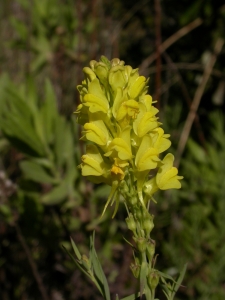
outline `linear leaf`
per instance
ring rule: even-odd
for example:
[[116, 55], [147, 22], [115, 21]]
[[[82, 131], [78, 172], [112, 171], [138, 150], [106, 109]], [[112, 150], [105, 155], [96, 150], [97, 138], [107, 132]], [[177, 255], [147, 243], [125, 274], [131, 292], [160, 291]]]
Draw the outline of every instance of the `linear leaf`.
[[129, 296], [126, 296], [125, 298], [119, 299], [122, 300], [133, 300], [137, 299], [140, 295], [140, 293], [135, 293], [137, 294], [133, 294]]
[[73, 249], [76, 255], [79, 260], [81, 259], [81, 255], [75, 243], [72, 238], [70, 238], [72, 246]]
[[187, 265], [186, 263], [181, 271], [179, 276], [175, 284], [172, 294], [172, 299], [173, 299], [180, 286], [182, 282], [186, 271]]
[[100, 286], [105, 299], [108, 300], [110, 300], [110, 294], [107, 280], [104, 273], [99, 260], [96, 252], [94, 246], [94, 234], [93, 232], [93, 237], [91, 237], [90, 242], [90, 259], [93, 266], [93, 270], [95, 275], [96, 275], [96, 279]]

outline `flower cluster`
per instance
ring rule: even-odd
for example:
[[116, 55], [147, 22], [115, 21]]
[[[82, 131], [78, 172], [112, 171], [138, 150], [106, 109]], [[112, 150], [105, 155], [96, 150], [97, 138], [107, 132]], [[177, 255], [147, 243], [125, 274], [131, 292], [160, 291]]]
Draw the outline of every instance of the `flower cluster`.
[[95, 183], [99, 183], [104, 182], [112, 186], [111, 192], [105, 208], [116, 199], [119, 199], [119, 195], [122, 195], [128, 204], [135, 205], [138, 201], [145, 207], [148, 201], [158, 189], [164, 190], [173, 188], [177, 189], [181, 187], [180, 181], [183, 177], [178, 175], [178, 170], [173, 166], [174, 156], [170, 153], [161, 159], [159, 155], [170, 147], [171, 143], [169, 139], [169, 134], [165, 134], [157, 117], [158, 109], [153, 106], [152, 97], [147, 93], [148, 87], [148, 80], [143, 76], [139, 76], [138, 69], [134, 69], [117, 58], [110, 60], [102, 56], [99, 62], [92, 60], [89, 67], [84, 68], [85, 79], [78, 87], [81, 102], [76, 111], [78, 123], [83, 126], [82, 139], [90, 142], [87, 146], [86, 153], [82, 157], [82, 162], [80, 166], [83, 176], [86, 176]]

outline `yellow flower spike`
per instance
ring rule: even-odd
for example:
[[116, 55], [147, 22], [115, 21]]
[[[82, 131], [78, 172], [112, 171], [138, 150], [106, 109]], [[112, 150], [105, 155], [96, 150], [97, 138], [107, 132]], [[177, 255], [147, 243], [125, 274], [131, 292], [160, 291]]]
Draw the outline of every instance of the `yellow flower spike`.
[[[149, 198], [154, 201], [153, 194], [159, 189], [180, 188], [180, 184], [179, 180], [184, 177], [177, 175], [178, 171], [173, 165], [173, 156], [169, 153], [161, 162], [159, 155], [170, 147], [171, 143], [169, 139], [169, 135], [165, 134], [157, 117], [158, 109], [154, 107], [152, 98], [147, 92], [148, 79], [139, 75], [138, 69], [134, 69], [130, 66], [126, 66], [124, 62], [117, 58], [110, 60], [102, 56], [100, 61], [91, 61], [90, 66], [83, 69], [86, 78], [78, 88], [81, 103], [76, 109], [77, 120], [84, 128], [82, 137], [95, 144], [87, 146], [87, 153], [82, 156], [82, 162], [80, 166], [83, 175], [95, 183], [106, 183], [112, 186], [110, 194], [102, 214], [103, 214], [109, 205], [116, 204], [114, 210], [113, 217], [116, 213], [119, 205], [120, 194], [124, 197], [127, 205], [140, 208], [138, 202], [139, 200], [141, 205], [145, 210]], [[158, 168], [157, 175], [153, 178], [151, 170]]]
[[138, 171], [142, 171], [154, 169], [157, 167], [159, 160], [160, 162], [159, 156], [158, 158], [159, 153], [158, 149], [152, 147], [152, 142], [150, 136], [146, 135], [147, 136], [144, 136], [141, 143], [136, 155], [135, 162], [136, 168], [137, 166]]
[[110, 69], [108, 77], [109, 83], [111, 86], [113, 91], [116, 92], [118, 88], [122, 88], [123, 89], [127, 83], [127, 81], [124, 70], [124, 66], [118, 65], [116, 65]]
[[94, 122], [84, 124], [84, 127], [85, 131], [84, 131], [86, 139], [95, 143], [101, 146], [102, 146], [106, 145], [109, 141], [109, 134], [107, 129], [103, 121], [102, 120], [98, 120], [96, 121], [92, 121]]
[[159, 169], [156, 176], [156, 181], [157, 185], [161, 190], [172, 189], [177, 189], [181, 188], [181, 184], [179, 180], [183, 179], [183, 176], [177, 176], [178, 172], [177, 168], [173, 167], [174, 156], [170, 153], [166, 155], [162, 161], [162, 165]]
[[128, 91], [130, 98], [134, 99], [141, 94], [141, 93], [146, 85], [146, 78], [143, 76], [139, 76], [135, 81], [130, 87]]
[[99, 176], [103, 175], [108, 167], [104, 162], [104, 161], [96, 145], [87, 145], [87, 154], [83, 155], [81, 159], [82, 159], [82, 163], [80, 166], [82, 171], [82, 175], [85, 176]]
[[161, 153], [167, 150], [171, 145], [171, 141], [167, 139], [171, 136], [168, 134], [164, 134], [164, 130], [163, 129], [159, 127], [160, 128], [156, 128], [151, 134], [150, 132], [151, 139], [152, 137], [154, 147], [158, 149], [159, 153]]

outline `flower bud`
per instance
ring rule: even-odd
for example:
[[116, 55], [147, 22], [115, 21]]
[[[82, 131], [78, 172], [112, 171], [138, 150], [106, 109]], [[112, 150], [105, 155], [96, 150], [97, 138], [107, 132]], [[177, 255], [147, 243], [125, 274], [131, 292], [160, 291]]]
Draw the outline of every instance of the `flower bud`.
[[139, 199], [135, 196], [133, 196], [128, 199], [131, 205], [133, 206], [137, 204], [138, 200]]
[[120, 187], [121, 193], [126, 194], [130, 193], [129, 192], [129, 189], [125, 181], [126, 180], [122, 180], [120, 184]]
[[138, 238], [133, 237], [133, 238], [137, 245], [138, 250], [141, 252], [145, 252], [147, 247], [147, 243], [146, 239], [142, 237], [138, 237]]
[[147, 237], [148, 236], [152, 230], [154, 226], [153, 219], [151, 215], [149, 213], [149, 216], [145, 216], [142, 222], [143, 226], [143, 228], [146, 232]]
[[140, 273], [140, 266], [139, 265], [135, 263], [136, 264], [131, 263], [130, 268], [135, 278], [138, 278]]
[[90, 81], [94, 80], [96, 77], [95, 73], [88, 67], [85, 67], [84, 66], [83, 71], [87, 77]]
[[140, 222], [142, 221], [143, 217], [142, 211], [140, 207], [138, 207], [135, 212], [136, 219]]
[[160, 277], [157, 271], [154, 270], [153, 272], [150, 272], [147, 278], [147, 280], [148, 284], [151, 289], [151, 290], [155, 290], [159, 282]]
[[114, 91], [116, 91], [118, 87], [123, 89], [127, 82], [126, 79], [124, 71], [124, 67], [119, 65], [116, 66], [112, 67], [109, 72], [109, 78], [108, 76], [109, 82], [109, 83]]
[[143, 190], [146, 195], [151, 196], [159, 189], [156, 183], [156, 177], [154, 177], [148, 181], [144, 184]]
[[120, 59], [118, 58], [113, 58], [111, 61], [112, 68], [113, 67], [119, 65], [120, 65]]
[[155, 242], [153, 240], [149, 240], [151, 241], [148, 241], [146, 249], [146, 253], [149, 261], [152, 261], [153, 257], [155, 253]]
[[90, 62], [90, 66], [93, 71], [94, 69], [94, 68], [97, 62], [96, 60], [91, 60]]
[[95, 72], [100, 81], [104, 84], [106, 83], [108, 76], [108, 68], [104, 63], [100, 62], [100, 63], [95, 64]]
[[136, 230], [136, 223], [134, 218], [132, 214], [131, 213], [127, 219], [126, 217], [126, 221], [128, 229], [132, 231], [134, 234]]
[[131, 98], [134, 99], [141, 93], [146, 84], [146, 78], [143, 76], [139, 76], [131, 86], [132, 87], [130, 87], [128, 92]]

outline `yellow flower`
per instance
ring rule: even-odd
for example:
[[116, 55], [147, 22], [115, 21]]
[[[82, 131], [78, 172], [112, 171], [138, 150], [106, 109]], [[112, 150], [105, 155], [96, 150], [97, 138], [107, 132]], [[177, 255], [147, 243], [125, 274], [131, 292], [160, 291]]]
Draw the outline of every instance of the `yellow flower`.
[[167, 139], [171, 136], [168, 134], [164, 134], [164, 130], [162, 128], [158, 127], [159, 128], [154, 129], [152, 133], [150, 133], [150, 137], [152, 138], [152, 142], [154, 146], [154, 147], [158, 149], [159, 153], [161, 153], [167, 150], [171, 145], [171, 141]]
[[136, 79], [130, 87], [129, 86], [128, 93], [131, 99], [134, 99], [140, 95], [143, 90], [146, 86], [146, 78], [144, 76], [140, 76], [136, 78]]
[[166, 155], [162, 161], [162, 166], [160, 167], [156, 176], [156, 181], [157, 185], [161, 190], [172, 189], [179, 189], [181, 186], [181, 184], [179, 180], [183, 179], [183, 176], [177, 176], [178, 172], [177, 168], [173, 167], [174, 156], [170, 153]]
[[83, 104], [88, 107], [90, 112], [93, 113], [101, 111], [105, 113], [107, 113], [109, 108], [109, 104], [107, 99], [101, 87], [98, 79], [97, 78], [95, 79], [89, 83], [88, 89], [88, 93], [83, 97]]
[[118, 110], [117, 116], [117, 120], [119, 121], [123, 119], [126, 116], [128, 116], [129, 119], [134, 119], [136, 118], [139, 111], [139, 109], [138, 102], [134, 100], [130, 99], [131, 100], [124, 101]]
[[104, 174], [106, 170], [106, 166], [102, 157], [98, 149], [95, 145], [87, 145], [87, 152], [86, 154], [82, 156], [82, 165], [81, 163], [82, 175], [85, 176], [93, 175], [96, 176], [100, 176]]
[[86, 130], [82, 132], [85, 134], [86, 139], [95, 143], [98, 145], [104, 146], [105, 145], [109, 142], [109, 134], [107, 129], [103, 121], [101, 120], [98, 120], [94, 121], [90, 122], [92, 123], [88, 123], [84, 124], [84, 129]]
[[113, 139], [108, 148], [109, 151], [104, 155], [107, 156], [111, 156], [114, 158], [118, 158], [121, 160], [129, 160], [132, 158], [132, 154], [130, 140], [130, 127], [128, 126], [127, 128], [120, 133], [118, 138]]
[[105, 155], [105, 156], [109, 156], [113, 154], [113, 150], [115, 150], [117, 153], [119, 159], [124, 160], [128, 160], [132, 158], [132, 153], [130, 148], [128, 144], [121, 138], [115, 138], [111, 143], [109, 146], [109, 150]]
[[138, 171], [142, 171], [154, 169], [157, 167], [158, 163], [160, 160], [158, 156], [159, 154], [159, 152], [157, 148], [153, 148], [151, 139], [149, 135], [145, 135], [143, 138], [139, 148], [136, 155], [135, 160], [135, 164], [138, 170]]
[[147, 111], [147, 107], [142, 103], [139, 103], [139, 106], [140, 112], [137, 116], [136, 120], [134, 120], [133, 127], [135, 133], [138, 137], [142, 137], [148, 133], [156, 128], [160, 124], [157, 120], [158, 118], [154, 116], [158, 113], [158, 110], [156, 108], [152, 107], [150, 107], [149, 111]]
[[122, 104], [118, 110], [117, 119], [119, 124], [121, 128], [122, 129], [126, 128], [129, 124], [130, 126], [130, 122], [136, 118], [139, 112], [139, 106], [137, 101], [131, 99], [122, 103]]
[[109, 69], [107, 65], [105, 63], [101, 62], [92, 61], [92, 67], [94, 71], [94, 72], [102, 84], [107, 84], [108, 74]]
[[124, 72], [124, 67], [120, 65], [115, 65], [117, 66], [114, 66], [110, 69], [108, 77], [109, 83], [110, 85], [114, 92], [115, 90], [116, 92], [117, 88], [121, 88], [123, 89], [127, 83], [127, 79]]

